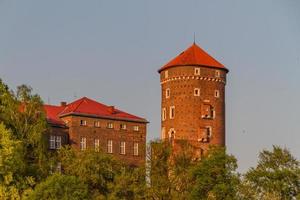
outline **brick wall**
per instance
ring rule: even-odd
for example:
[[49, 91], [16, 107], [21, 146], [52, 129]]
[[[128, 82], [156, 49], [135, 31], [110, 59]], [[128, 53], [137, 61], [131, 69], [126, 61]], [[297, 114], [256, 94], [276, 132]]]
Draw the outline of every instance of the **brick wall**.
[[[86, 138], [86, 148], [95, 149], [95, 139], [99, 139], [100, 147], [103, 152], [107, 152], [107, 146], [108, 140], [112, 140], [113, 146], [113, 155], [130, 165], [134, 165], [136, 166], [144, 164], [145, 160], [146, 132], [146, 122], [140, 122], [121, 120], [117, 120], [107, 119], [73, 115], [69, 115], [62, 118], [62, 119], [67, 125], [68, 129], [52, 127], [50, 134], [54, 135], [59, 134], [64, 134], [64, 138], [68, 137], [68, 143], [76, 149], [80, 150], [80, 144], [81, 138]], [[120, 141], [125, 142], [125, 155], [120, 155]], [[134, 155], [134, 143], [138, 143], [138, 155]], [[108, 128], [108, 123], [113, 123], [113, 128]], [[126, 129], [121, 129], [121, 124], [126, 124]], [[134, 130], [134, 126], [139, 126], [139, 131]], [[81, 125], [81, 120], [85, 121], [87, 125]], [[99, 127], [94, 126], [97, 121]]]
[[[161, 90], [161, 108], [166, 110], [166, 119], [161, 122], [162, 133], [161, 138], [167, 140], [173, 131], [173, 139], [178, 140], [188, 140], [195, 146], [204, 150], [206, 150], [210, 144], [224, 146], [225, 144], [225, 96], [226, 70], [205, 67], [193, 66], [176, 66], [160, 72]], [[170, 107], [175, 106], [175, 115], [174, 119], [170, 119]], [[195, 96], [194, 93], [195, 88], [200, 88], [200, 96]], [[206, 139], [203, 139], [206, 132], [211, 132], [211, 136]], [[195, 68], [200, 68], [200, 75], [195, 75]], [[166, 98], [166, 90], [170, 89], [170, 97]], [[212, 117], [203, 117], [206, 115], [212, 115]], [[217, 90], [219, 94], [215, 94]], [[166, 76], [165, 71], [168, 71]]]

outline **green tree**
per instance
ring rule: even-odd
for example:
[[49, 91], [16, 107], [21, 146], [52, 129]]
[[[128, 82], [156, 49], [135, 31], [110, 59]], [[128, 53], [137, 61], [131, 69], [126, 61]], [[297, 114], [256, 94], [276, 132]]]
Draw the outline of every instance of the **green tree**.
[[190, 199], [196, 199], [198, 200], [203, 199], [231, 200], [236, 199], [237, 192], [239, 183], [239, 176], [236, 172], [237, 166], [237, 162], [235, 157], [231, 155], [226, 154], [225, 148], [217, 147], [211, 147], [208, 152], [206, 156], [199, 162], [197, 164], [191, 172], [195, 182], [193, 184], [190, 194]]
[[4, 124], [0, 122], [0, 199], [17, 199], [21, 197], [23, 192], [29, 190], [34, 184], [34, 178], [26, 175], [26, 163], [24, 159], [24, 146], [20, 140], [15, 140], [12, 135], [11, 131], [7, 130]]
[[20, 140], [24, 146], [24, 151], [25, 161], [27, 162], [26, 169], [28, 175], [33, 176], [40, 178], [44, 177], [48, 174], [49, 170], [47, 163], [48, 155], [47, 147], [47, 143], [45, 134], [47, 130], [47, 123], [42, 101], [40, 97], [36, 94], [32, 94], [32, 89], [26, 85], [22, 85], [17, 88], [16, 95], [13, 91], [9, 91], [8, 87], [0, 80], [0, 120], [4, 123], [7, 128], [11, 130], [11, 133], [16, 140]]
[[143, 167], [138, 167], [134, 168], [130, 167], [125, 167], [120, 173], [116, 175], [114, 180], [111, 184], [111, 194], [109, 195], [109, 199], [114, 200], [125, 199], [123, 200], [145, 199], [146, 197], [146, 186], [145, 175], [145, 171]]
[[102, 196], [103, 198], [107, 196], [111, 191], [111, 185], [114, 181], [115, 176], [120, 173], [121, 167], [121, 163], [111, 156], [105, 153], [101, 152], [96, 152], [92, 150], [79, 151], [72, 148], [66, 146], [59, 151], [59, 161], [61, 162], [64, 173], [68, 175], [72, 175], [78, 177], [82, 181], [88, 185], [90, 194], [93, 194], [93, 197], [98, 197]]
[[251, 188], [253, 192], [252, 199], [266, 199], [265, 196], [274, 196], [278, 199], [284, 200], [293, 199], [300, 193], [300, 165], [298, 160], [292, 156], [292, 155], [289, 151], [278, 146], [273, 146], [273, 151], [263, 150], [259, 155], [259, 159], [258, 164], [255, 168], [251, 168], [245, 175], [244, 180], [244, 184]]
[[149, 149], [147, 170], [149, 174], [149, 178], [148, 178], [150, 182], [148, 192], [148, 198], [153, 199], [188, 199], [188, 195], [193, 184], [193, 178], [190, 172], [193, 168], [193, 166], [198, 162], [194, 159], [195, 157], [193, 152], [194, 148], [185, 140], [176, 141], [176, 150], [174, 150], [171, 144], [167, 141], [152, 141]]
[[149, 185], [147, 195], [149, 199], [166, 199], [164, 200], [172, 199], [171, 193], [172, 191], [172, 186], [171, 182], [169, 178], [170, 166], [169, 164], [170, 158], [172, 151], [171, 147], [169, 143], [157, 140], [158, 141], [152, 141], [148, 147], [147, 154], [147, 169]]
[[50, 200], [82, 200], [89, 199], [88, 196], [88, 189], [87, 185], [82, 182], [78, 177], [58, 174], [54, 174], [50, 176], [46, 179], [46, 180], [38, 184], [30, 194], [24, 199], [35, 200], [47, 199]]

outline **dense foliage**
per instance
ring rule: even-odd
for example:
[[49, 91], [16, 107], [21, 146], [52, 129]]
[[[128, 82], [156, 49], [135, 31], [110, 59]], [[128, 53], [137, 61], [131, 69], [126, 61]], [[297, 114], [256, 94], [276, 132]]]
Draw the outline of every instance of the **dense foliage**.
[[152, 141], [148, 146], [145, 166], [131, 168], [110, 155], [102, 152], [96, 152], [91, 150], [79, 151], [66, 146], [54, 153], [48, 151], [46, 137], [48, 128], [41, 98], [37, 95], [32, 93], [32, 89], [24, 85], [18, 87], [16, 92], [11, 91], [0, 79], [0, 200], [18, 199], [107, 199], [111, 200], [124, 199], [132, 200], [137, 199], [166, 200], [181, 199], [202, 200], [200, 199], [231, 200], [237, 199], [246, 200], [287, 200], [300, 199], [300, 165], [298, 160], [292, 156], [288, 150], [277, 146], [273, 147], [272, 151], [264, 150], [260, 153], [257, 166], [249, 169], [243, 176], [237, 173], [237, 161], [235, 157], [227, 154], [225, 148], [211, 147], [200, 160], [195, 160], [194, 149], [185, 140], [177, 143], [177, 149], [173, 149], [169, 142]]

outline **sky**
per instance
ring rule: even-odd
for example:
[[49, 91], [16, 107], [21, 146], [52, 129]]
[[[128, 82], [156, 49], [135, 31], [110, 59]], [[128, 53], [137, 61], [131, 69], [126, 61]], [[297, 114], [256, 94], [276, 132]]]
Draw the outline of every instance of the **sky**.
[[148, 126], [148, 141], [160, 136], [160, 86], [158, 69], [193, 43], [195, 33], [196, 43], [229, 69], [226, 90], [226, 144], [229, 152], [237, 157], [240, 171], [243, 172], [256, 165], [258, 153], [264, 149], [269, 149], [274, 145], [280, 145], [289, 149], [296, 158], [300, 159], [300, 45], [300, 0], [253, 0], [249, 1], [231, 0], [163, 0], [128, 0], [124, 1], [108, 0], [53, 0], [49, 1], [33, 0], [0, 0], [0, 78], [13, 89], [22, 84], [30, 85], [43, 99], [45, 103], [58, 104], [62, 101], [70, 102], [78, 98], [86, 96], [109, 105], [114, 105], [121, 109], [145, 118], [151, 122]]

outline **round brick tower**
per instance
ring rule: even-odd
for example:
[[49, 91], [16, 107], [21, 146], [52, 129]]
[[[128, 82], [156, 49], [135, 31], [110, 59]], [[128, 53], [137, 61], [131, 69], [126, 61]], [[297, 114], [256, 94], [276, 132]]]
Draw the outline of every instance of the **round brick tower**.
[[197, 156], [201, 156], [205, 151], [209, 145], [225, 146], [225, 93], [226, 75], [229, 71], [224, 66], [209, 55], [197, 45], [195, 43], [180, 54], [160, 69], [159, 68], [161, 88], [161, 139], [167, 139], [176, 144], [176, 141], [186, 140], [195, 147]]

